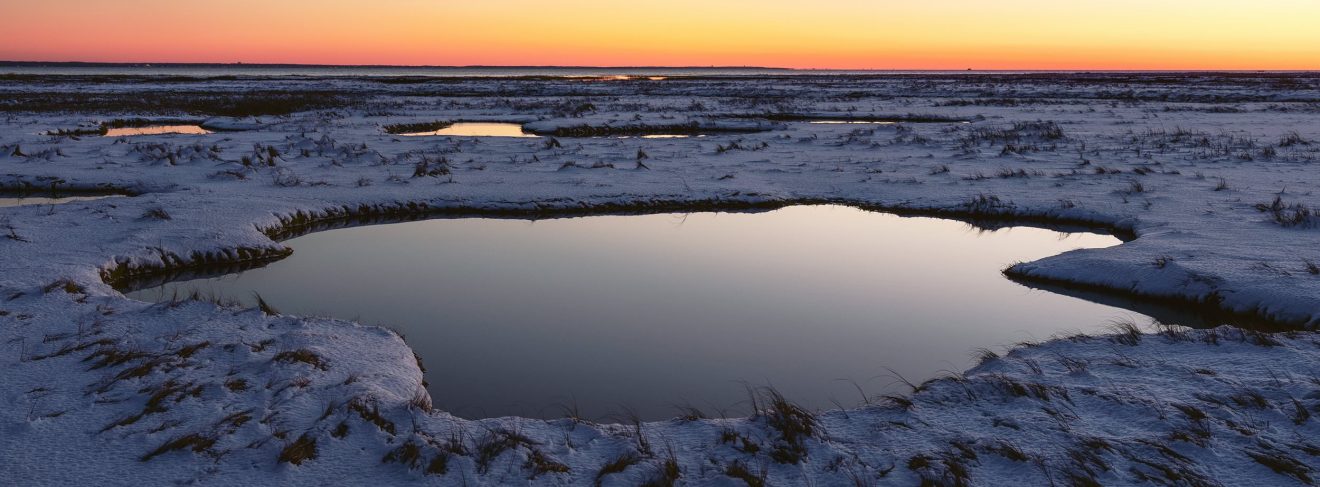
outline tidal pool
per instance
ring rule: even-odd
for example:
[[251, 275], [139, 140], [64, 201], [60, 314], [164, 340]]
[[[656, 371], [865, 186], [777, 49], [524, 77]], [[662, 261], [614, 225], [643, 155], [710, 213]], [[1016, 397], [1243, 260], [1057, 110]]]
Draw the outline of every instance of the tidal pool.
[[173, 134], [196, 135], [202, 135], [214, 133], [211, 131], [203, 128], [197, 125], [155, 125], [151, 126], [108, 128], [104, 135], [109, 137], [132, 136]]
[[878, 121], [856, 120], [815, 120], [807, 123], [811, 124], [817, 124], [834, 125], [838, 124], [849, 125], [853, 124], [876, 125], [894, 125], [898, 123], [894, 121]]
[[814, 409], [856, 405], [862, 401], [854, 382], [869, 395], [901, 392], [895, 372], [913, 383], [973, 365], [972, 352], [1063, 333], [1102, 331], [1113, 319], [1145, 319], [1135, 312], [1020, 286], [1000, 275], [1006, 265], [1078, 249], [1119, 245], [1117, 237], [1090, 233], [1066, 233], [1023, 226], [984, 232], [959, 221], [906, 217], [829, 205], [790, 207], [761, 213], [707, 213], [580, 217], [532, 221], [482, 218], [441, 219], [329, 230], [287, 240], [294, 255], [265, 267], [213, 278], [174, 282], [129, 293], [133, 298], [159, 302], [196, 291], [252, 304], [255, 292], [284, 313], [338, 317], [394, 327], [423, 359], [435, 405], [460, 416], [474, 418], [513, 415], [554, 418], [573, 407], [589, 418], [606, 418], [626, 405], [647, 420], [675, 417], [675, 405], [692, 405], [711, 415], [746, 413], [744, 385], [772, 385], [792, 400]]
[[34, 205], [55, 205], [83, 201], [88, 201], [114, 197], [123, 197], [123, 195], [81, 195], [75, 196], [71, 195], [67, 196], [58, 195], [54, 196], [11, 196], [0, 194], [0, 207], [12, 207]]
[[511, 123], [465, 122], [458, 122], [438, 130], [400, 134], [406, 136], [464, 136], [487, 137], [538, 137], [537, 135], [525, 132], [521, 124]]

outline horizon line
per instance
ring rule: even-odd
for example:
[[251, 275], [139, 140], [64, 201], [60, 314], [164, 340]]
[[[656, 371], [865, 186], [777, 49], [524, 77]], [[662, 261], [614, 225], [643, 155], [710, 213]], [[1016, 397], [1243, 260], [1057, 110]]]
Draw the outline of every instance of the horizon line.
[[782, 71], [903, 72], [1107, 72], [1120, 73], [1124, 72], [1207, 73], [1219, 72], [1232, 73], [1255, 72], [1278, 73], [1301, 72], [1320, 72], [1320, 68], [1306, 69], [1138, 69], [1076, 68], [1050, 69], [1032, 68], [984, 69], [862, 68], [832, 68], [828, 67], [804, 68], [746, 65], [524, 65], [449, 65], [349, 64], [295, 63], [206, 62], [90, 61], [32, 61], [0, 60], [0, 66], [8, 67], [23, 66], [74, 66], [175, 67], [192, 67], [201, 66], [232, 67], [237, 66], [282, 68], [293, 67], [318, 68], [434, 69], [599, 69], [712, 70], [728, 69]]

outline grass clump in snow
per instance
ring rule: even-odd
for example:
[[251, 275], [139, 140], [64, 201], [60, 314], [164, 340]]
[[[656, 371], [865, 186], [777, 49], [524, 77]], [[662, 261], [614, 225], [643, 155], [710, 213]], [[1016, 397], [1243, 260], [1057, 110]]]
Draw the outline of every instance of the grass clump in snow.
[[280, 312], [266, 301], [264, 299], [260, 294], [254, 292], [253, 294], [259, 310], [264, 314], [270, 316], [276, 316], [280, 315]]
[[571, 470], [567, 465], [548, 456], [538, 449], [532, 449], [531, 453], [528, 457], [523, 466], [524, 469], [530, 471], [530, 479], [534, 479], [546, 473], [567, 473]]
[[963, 460], [976, 461], [976, 453], [968, 448], [957, 453], [945, 452], [938, 459], [922, 454], [915, 455], [908, 460], [907, 468], [920, 476], [922, 486], [965, 486], [970, 485], [970, 475]]
[[357, 413], [360, 418], [374, 425], [379, 429], [392, 435], [396, 433], [396, 428], [393, 422], [381, 415], [378, 404], [374, 399], [358, 397], [350, 401], [347, 406], [348, 410]]
[[495, 429], [490, 431], [488, 435], [478, 442], [476, 446], [476, 462], [479, 473], [486, 473], [495, 459], [505, 452], [520, 447], [532, 447], [537, 443], [519, 432], [502, 429]]
[[1300, 145], [1310, 145], [1310, 141], [1304, 138], [1297, 132], [1294, 131], [1282, 136], [1278, 144], [1279, 147], [1290, 147]]
[[606, 476], [623, 472], [630, 467], [640, 462], [642, 458], [635, 452], [629, 451], [602, 466], [595, 477], [595, 485], [599, 486]]
[[415, 164], [412, 178], [449, 176], [452, 183], [452, 172], [447, 157], [441, 157], [437, 159], [433, 159], [429, 157], [423, 157], [420, 161]]
[[141, 461], [146, 462], [156, 457], [170, 452], [184, 450], [190, 450], [197, 454], [207, 450], [213, 446], [217, 440], [214, 438], [194, 433], [173, 439], [161, 445], [156, 449], [140, 458]]
[[1257, 204], [1256, 209], [1261, 212], [1269, 214], [1273, 222], [1286, 228], [1309, 228], [1320, 224], [1320, 216], [1310, 207], [1300, 203], [1294, 203], [1290, 204], [1284, 203], [1281, 196], [1277, 196], [1272, 202]]
[[422, 447], [413, 441], [406, 441], [404, 444], [388, 452], [382, 459], [382, 463], [398, 463], [406, 466], [412, 469], [419, 467], [422, 457]]
[[1139, 327], [1133, 322], [1129, 320], [1117, 320], [1109, 324], [1112, 340], [1118, 343], [1130, 346], [1136, 346], [1142, 341], [1143, 334]]
[[772, 388], [763, 388], [761, 402], [767, 407], [757, 413], [765, 418], [767, 425], [777, 432], [779, 437], [771, 446], [770, 455], [776, 462], [786, 464], [797, 464], [807, 455], [805, 441], [815, 435], [818, 425], [814, 414], [784, 398], [779, 392]]
[[972, 130], [959, 141], [965, 147], [974, 147], [982, 145], [1019, 145], [1025, 142], [1040, 141], [1057, 141], [1067, 138], [1058, 123], [1050, 121], [1033, 121], [1029, 122], [1016, 122], [1010, 127], [979, 127]]
[[668, 457], [662, 463], [657, 466], [657, 470], [654, 476], [650, 479], [642, 484], [645, 487], [671, 487], [676, 484], [682, 473], [677, 459], [675, 454], [671, 451]]
[[1270, 447], [1266, 444], [1262, 443], [1266, 450], [1257, 452], [1251, 450], [1246, 454], [1253, 460], [1278, 474], [1291, 476], [1306, 485], [1313, 485], [1314, 481], [1310, 476], [1312, 469], [1286, 452], [1276, 448]]
[[43, 293], [48, 294], [57, 290], [61, 290], [68, 294], [85, 294], [85, 288], [81, 285], [68, 279], [60, 279], [48, 285], [43, 288]]
[[323, 358], [318, 354], [310, 350], [302, 349], [280, 352], [271, 361], [285, 363], [293, 363], [298, 362], [305, 363], [321, 370], [328, 370], [328, 366]]
[[149, 220], [166, 221], [172, 219], [171, 215], [162, 207], [154, 207], [145, 211], [141, 217], [144, 220]]
[[306, 461], [315, 459], [317, 456], [317, 444], [315, 439], [303, 434], [298, 438], [283, 449], [279, 456], [279, 462], [288, 463], [295, 465], [300, 465]]
[[768, 472], [765, 468], [758, 473], [754, 473], [743, 461], [737, 460], [726, 467], [724, 473], [726, 476], [741, 480], [750, 487], [763, 487], [766, 483]]

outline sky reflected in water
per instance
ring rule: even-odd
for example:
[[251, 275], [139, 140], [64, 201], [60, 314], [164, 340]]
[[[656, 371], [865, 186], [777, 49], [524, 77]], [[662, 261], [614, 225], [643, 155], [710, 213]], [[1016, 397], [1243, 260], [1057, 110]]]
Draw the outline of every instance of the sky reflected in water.
[[710, 213], [608, 216], [545, 220], [445, 219], [333, 230], [288, 240], [295, 254], [264, 268], [218, 278], [179, 282], [129, 294], [142, 300], [161, 300], [196, 289], [250, 302], [254, 291], [285, 313], [332, 316], [398, 328], [425, 362], [435, 405], [466, 418], [511, 415], [555, 417], [574, 402], [587, 418], [602, 418], [627, 404], [648, 420], [673, 417], [675, 404], [690, 404], [711, 413], [745, 411], [743, 382], [774, 385], [791, 399], [813, 408], [832, 408], [832, 398], [849, 407], [862, 401], [851, 380], [873, 395], [900, 391], [887, 367], [915, 382], [972, 365], [971, 352], [1064, 332], [1099, 331], [1113, 318], [1142, 318], [1133, 312], [1019, 286], [999, 274], [1006, 265], [1078, 249], [1119, 245], [1115, 237], [1020, 227], [986, 233], [958, 221], [902, 217], [837, 206], [798, 206], [762, 213]]
[[521, 124], [513, 123], [460, 122], [438, 130], [432, 131], [401, 134], [407, 136], [465, 136], [488, 137], [538, 137], [534, 134], [525, 132]]
[[109, 137], [128, 136], [154, 135], [169, 134], [202, 135], [214, 133], [211, 131], [203, 128], [197, 125], [157, 125], [155, 126], [133, 127], [108, 128], [104, 135]]

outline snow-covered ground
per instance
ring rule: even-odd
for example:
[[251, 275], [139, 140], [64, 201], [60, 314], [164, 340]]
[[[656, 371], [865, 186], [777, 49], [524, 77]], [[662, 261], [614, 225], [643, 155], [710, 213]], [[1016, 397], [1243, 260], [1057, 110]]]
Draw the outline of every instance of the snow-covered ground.
[[[731, 78], [606, 81], [537, 79], [459, 80], [319, 78], [55, 78], [8, 76], [0, 85], [0, 187], [121, 190], [138, 196], [0, 209], [0, 477], [21, 485], [70, 483], [357, 484], [410, 480], [444, 484], [816, 484], [1117, 484], [1146, 482], [1188, 485], [1312, 483], [1320, 458], [1311, 411], [1320, 406], [1320, 343], [1312, 333], [1269, 335], [1229, 329], [1065, 338], [1019, 346], [963, 374], [916, 386], [909, 397], [871, 398], [847, 411], [807, 412], [764, 391], [755, 417], [618, 424], [509, 418], [468, 421], [430, 410], [418, 362], [403, 340], [388, 330], [335, 320], [275, 315], [196, 301], [150, 304], [126, 299], [105, 282], [140, 274], [275, 257], [287, 252], [273, 237], [334, 220], [420, 212], [528, 214], [722, 208], [828, 201], [907, 212], [1101, 225], [1137, 238], [1117, 247], [1072, 252], [1010, 268], [1016, 277], [1221, 308], [1244, 318], [1311, 329], [1320, 322], [1320, 184], [1320, 78], [1309, 75], [1041, 75]], [[386, 134], [387, 125], [440, 121], [507, 121], [542, 134], [601, 134], [605, 137], [478, 138], [405, 137]], [[136, 117], [198, 122], [218, 133], [124, 138], [43, 134]], [[894, 124], [812, 124], [805, 120], [901, 120]], [[291, 114], [223, 118], [210, 115], [295, 109]], [[705, 134], [687, 138], [623, 138], [652, 132]], [[288, 107], [249, 102], [283, 96]]]

